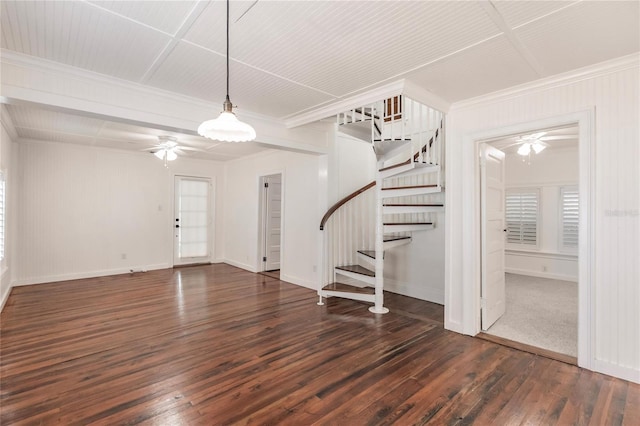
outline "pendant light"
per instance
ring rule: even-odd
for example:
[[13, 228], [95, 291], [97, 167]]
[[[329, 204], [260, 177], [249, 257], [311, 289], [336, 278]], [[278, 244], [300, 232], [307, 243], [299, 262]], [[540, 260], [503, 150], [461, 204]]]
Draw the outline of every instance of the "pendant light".
[[232, 110], [233, 107], [229, 97], [229, 0], [227, 0], [226, 5], [227, 11], [226, 32], [226, 64], [227, 68], [226, 73], [226, 98], [223, 104], [223, 110], [218, 118], [205, 121], [198, 128], [198, 133], [202, 136], [211, 139], [227, 142], [246, 142], [255, 139], [256, 133], [254, 129], [248, 124], [240, 122]]

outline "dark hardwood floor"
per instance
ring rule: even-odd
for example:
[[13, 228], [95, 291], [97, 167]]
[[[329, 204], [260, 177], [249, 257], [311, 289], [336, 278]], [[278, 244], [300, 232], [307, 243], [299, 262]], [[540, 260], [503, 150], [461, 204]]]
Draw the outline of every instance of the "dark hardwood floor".
[[263, 275], [250, 273], [224, 264], [213, 265], [14, 288], [1, 317], [0, 424], [153, 424], [157, 425], [280, 424], [302, 425], [467, 424], [490, 425], [517, 424], [547, 424], [640, 425], [640, 386], [543, 357], [444, 330], [442, 306], [388, 293], [389, 314], [377, 316], [368, 312], [364, 303], [330, 298], [325, 306], [316, 306], [316, 292]]

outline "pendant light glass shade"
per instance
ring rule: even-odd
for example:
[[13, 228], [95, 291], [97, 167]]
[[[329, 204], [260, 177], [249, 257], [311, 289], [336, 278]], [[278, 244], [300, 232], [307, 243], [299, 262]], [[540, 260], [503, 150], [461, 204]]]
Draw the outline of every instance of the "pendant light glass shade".
[[249, 125], [238, 120], [234, 113], [229, 111], [223, 111], [218, 118], [205, 121], [198, 128], [198, 133], [202, 136], [211, 139], [227, 142], [244, 142], [253, 140], [256, 136], [255, 130]]
[[232, 110], [233, 106], [229, 98], [229, 0], [227, 0], [226, 5], [227, 18], [226, 25], [226, 87], [227, 91], [226, 98], [223, 104], [223, 110], [218, 118], [205, 121], [198, 127], [198, 133], [205, 138], [227, 142], [245, 142], [250, 141], [256, 138], [256, 132], [251, 126], [238, 120]]

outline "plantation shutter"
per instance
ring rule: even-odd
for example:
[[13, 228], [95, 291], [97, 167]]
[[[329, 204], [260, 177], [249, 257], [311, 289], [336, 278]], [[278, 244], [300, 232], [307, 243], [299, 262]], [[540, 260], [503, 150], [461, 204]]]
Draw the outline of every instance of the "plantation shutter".
[[561, 187], [561, 201], [560, 199], [561, 211], [561, 245], [563, 249], [577, 249], [578, 245], [579, 225], [579, 193], [577, 187]]
[[507, 244], [513, 244], [524, 245], [537, 247], [538, 209], [539, 190], [518, 190], [507, 192], [505, 209], [506, 214]]

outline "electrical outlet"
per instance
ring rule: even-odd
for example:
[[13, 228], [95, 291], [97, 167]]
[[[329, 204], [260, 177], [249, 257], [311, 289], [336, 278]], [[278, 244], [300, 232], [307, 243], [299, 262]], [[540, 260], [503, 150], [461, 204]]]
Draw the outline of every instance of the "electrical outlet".
[[121, 255], [121, 259], [124, 260], [128, 259], [127, 258], [127, 254], [126, 253], [122, 253]]
[[547, 272], [547, 268], [548, 269], [546, 265], [545, 264], [542, 268], [542, 269], [543, 272]]
[[312, 270], [314, 273], [317, 272], [317, 266], [315, 265], [313, 265]]

